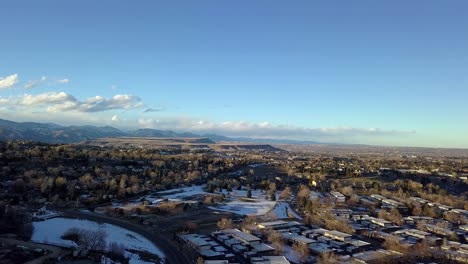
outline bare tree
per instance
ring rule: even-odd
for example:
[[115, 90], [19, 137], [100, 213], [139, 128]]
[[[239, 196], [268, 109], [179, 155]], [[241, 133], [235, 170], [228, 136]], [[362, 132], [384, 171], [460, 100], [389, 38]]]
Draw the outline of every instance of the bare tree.
[[109, 243], [109, 252], [115, 256], [115, 257], [120, 258], [125, 258], [125, 248], [124, 244], [116, 242], [113, 242]]
[[227, 218], [222, 218], [222, 219], [218, 221], [217, 225], [220, 230], [229, 229], [233, 227], [233, 223], [231, 219]]
[[295, 243], [292, 248], [299, 253], [301, 258], [300, 259], [302, 263], [305, 263], [307, 260], [310, 254], [309, 248], [308, 248], [307, 244], [303, 243]]
[[289, 186], [287, 187], [282, 191], [280, 195], [280, 199], [284, 199], [285, 200], [289, 199], [292, 193], [291, 189]]
[[275, 247], [275, 253], [278, 254], [282, 254], [282, 253], [284, 249], [284, 241], [282, 236], [276, 231], [272, 230], [268, 230], [268, 235], [267, 239], [272, 245], [274, 249]]
[[320, 264], [329, 264], [338, 263], [338, 259], [336, 255], [332, 252], [326, 252], [326, 253], [319, 254], [321, 255], [317, 258], [317, 263]]
[[104, 230], [100, 228], [97, 230], [89, 230], [77, 228], [69, 228], [62, 236], [62, 238], [74, 241], [80, 247], [92, 250], [104, 250], [106, 245], [106, 241], [105, 241], [107, 234]]

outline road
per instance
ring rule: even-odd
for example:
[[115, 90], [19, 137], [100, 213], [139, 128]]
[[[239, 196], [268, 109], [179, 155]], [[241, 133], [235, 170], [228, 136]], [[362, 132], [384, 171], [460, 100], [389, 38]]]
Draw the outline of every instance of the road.
[[171, 240], [172, 234], [169, 234], [162, 231], [156, 232], [157, 231], [152, 231], [147, 227], [129, 222], [121, 219], [104, 215], [94, 213], [90, 212], [76, 211], [63, 211], [64, 217], [76, 218], [80, 218], [88, 220], [106, 223], [118, 226], [139, 234], [149, 240], [162, 251], [165, 255], [166, 259], [166, 263], [171, 264], [185, 264], [194, 263], [195, 261], [190, 258], [184, 251], [179, 250], [179, 246]]
[[30, 248], [40, 248], [51, 252], [46, 255], [40, 257], [27, 262], [24, 263], [26, 264], [39, 264], [43, 263], [46, 259], [51, 258], [56, 258], [60, 256], [62, 254], [63, 250], [59, 247], [32, 242], [27, 242], [20, 240], [5, 238], [0, 238], [0, 242], [10, 245], [15, 245], [24, 246]]

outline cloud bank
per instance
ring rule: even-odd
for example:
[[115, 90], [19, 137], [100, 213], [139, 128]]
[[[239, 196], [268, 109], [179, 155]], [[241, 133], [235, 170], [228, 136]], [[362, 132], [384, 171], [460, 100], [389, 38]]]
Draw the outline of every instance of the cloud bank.
[[[90, 125], [114, 125], [125, 129], [150, 128], [164, 130], [173, 130], [181, 132], [192, 132], [202, 134], [213, 133], [233, 137], [271, 138], [282, 139], [309, 140], [315, 141], [348, 143], [353, 142], [365, 143], [375, 141], [391, 139], [402, 139], [411, 137], [416, 131], [390, 130], [375, 128], [359, 128], [346, 126], [327, 128], [316, 128], [277, 124], [273, 124], [267, 121], [258, 123], [243, 121], [232, 121], [218, 122], [186, 116], [170, 116], [166, 113], [160, 113], [166, 110], [164, 106], [154, 107], [147, 107], [140, 97], [128, 94], [117, 94], [110, 97], [96, 96], [80, 99], [64, 91], [49, 91], [41, 93], [27, 93], [6, 97], [0, 96], [0, 117], [20, 121], [56, 122], [61, 124]], [[67, 84], [69, 79], [56, 79], [50, 80], [45, 75], [38, 79], [27, 82], [23, 87], [30, 89], [45, 83]], [[18, 73], [0, 79], [0, 89], [10, 88], [18, 83]]]
[[14, 74], [3, 78], [1, 76], [0, 79], [0, 89], [4, 89], [9, 88], [13, 86], [18, 83], [18, 74]]
[[2, 99], [4, 102], [3, 106], [7, 106], [38, 111], [46, 109], [47, 112], [66, 112], [70, 111], [90, 113], [95, 112], [100, 112], [112, 110], [125, 110], [144, 107], [144, 105], [139, 97], [125, 94], [119, 94], [112, 96], [114, 97], [107, 98], [100, 96], [96, 96], [88, 98], [83, 101], [79, 100], [72, 95], [65, 92], [47, 92], [34, 95], [32, 94], [24, 94], [16, 97], [4, 98]]
[[54, 79], [50, 80], [48, 77], [44, 76], [43, 76], [39, 79], [35, 80], [31, 80], [27, 82], [24, 86], [27, 89], [31, 89], [38, 86], [45, 84], [66, 84], [70, 82], [70, 80], [66, 78], [60, 79]]
[[346, 127], [324, 128], [310, 128], [286, 125], [274, 125], [268, 122], [255, 123], [244, 121], [228, 121], [219, 123], [203, 120], [199, 120], [188, 118], [180, 118], [150, 119], [140, 118], [138, 121], [138, 125], [143, 128], [147, 128], [160, 129], [164, 130], [169, 129], [181, 131], [188, 131], [202, 134], [207, 133], [213, 133], [227, 136], [236, 137], [272, 138], [285, 139], [314, 140], [328, 140], [335, 142], [353, 138], [370, 137], [397, 136], [406, 136], [417, 133], [415, 131], [387, 130], [375, 128], [360, 128]]

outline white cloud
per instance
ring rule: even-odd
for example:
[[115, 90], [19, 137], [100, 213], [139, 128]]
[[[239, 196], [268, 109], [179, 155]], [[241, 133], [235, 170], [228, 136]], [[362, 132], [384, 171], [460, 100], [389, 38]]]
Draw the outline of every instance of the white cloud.
[[56, 84], [66, 84], [70, 82], [69, 79], [65, 78], [61, 79], [49, 79], [48, 77], [44, 76], [43, 76], [39, 79], [35, 80], [31, 80], [27, 82], [24, 86], [26, 89], [30, 89], [36, 87], [40, 85], [47, 84], [47, 85]]
[[96, 96], [88, 98], [83, 101], [79, 100], [72, 95], [65, 92], [44, 92], [46, 93], [34, 94], [24, 94], [15, 98], [11, 98], [8, 102], [9, 106], [14, 106], [19, 108], [23, 107], [33, 108], [38, 111], [45, 108], [49, 112], [71, 111], [80, 112], [101, 112], [111, 110], [126, 110], [142, 108], [144, 105], [140, 98], [135, 96], [123, 94], [124, 95], [115, 95], [111, 98], [107, 98], [100, 96]]
[[94, 98], [89, 98], [84, 102], [79, 105], [78, 110], [84, 112], [97, 112], [115, 109], [126, 109], [126, 110], [134, 108], [140, 108], [144, 106], [140, 98], [135, 96], [123, 94], [124, 95], [116, 95], [108, 99], [100, 96], [92, 97]]
[[66, 84], [70, 82], [71, 81], [67, 78], [63, 78], [65, 79], [60, 79], [56, 80], [56, 83], [62, 84]]
[[227, 136], [238, 137], [273, 138], [309, 140], [326, 140], [332, 142], [346, 141], [346, 139], [354, 138], [410, 135], [416, 133], [413, 131], [388, 130], [373, 128], [368, 129], [364, 128], [340, 127], [328, 128], [310, 128], [286, 125], [274, 125], [268, 122], [255, 123], [244, 121], [229, 121], [218, 123], [212, 122], [205, 120], [200, 120], [188, 118], [161, 118], [157, 120], [141, 118], [138, 121], [139, 126], [145, 128], [166, 129], [195, 132], [202, 134], [207, 133], [214, 133]]
[[148, 108], [143, 111], [144, 113], [159, 112], [166, 110], [166, 108], [162, 106], [157, 106], [159, 107], [152, 108]]
[[11, 98], [4, 98], [0, 96], [0, 107], [5, 106], [9, 104], [10, 104]]
[[20, 102], [21, 105], [29, 106], [44, 105], [60, 104], [68, 102], [75, 102], [78, 100], [71, 95], [70, 95], [64, 92], [45, 92], [47, 93], [37, 94], [39, 95], [24, 94], [21, 99]]
[[9, 88], [18, 83], [18, 74], [15, 74], [5, 77], [4, 78], [0, 77], [0, 89], [2, 89]]
[[30, 89], [35, 87], [46, 82], [47, 78], [46, 76], [42, 76], [40, 79], [36, 80], [32, 80], [27, 82], [24, 87], [27, 89]]

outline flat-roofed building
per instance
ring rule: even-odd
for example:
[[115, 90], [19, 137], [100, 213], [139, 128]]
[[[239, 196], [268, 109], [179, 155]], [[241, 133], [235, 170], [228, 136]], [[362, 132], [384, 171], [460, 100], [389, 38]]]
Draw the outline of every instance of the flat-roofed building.
[[377, 218], [371, 217], [367, 220], [374, 224], [384, 227], [392, 226], [393, 224], [393, 223], [384, 219], [380, 218]]
[[430, 201], [427, 200], [419, 197], [410, 197], [409, 199], [414, 202], [416, 202], [422, 205], [423, 205], [430, 202]]
[[373, 247], [372, 246], [370, 243], [360, 240], [354, 239], [350, 239], [352, 240], [348, 240], [347, 242], [349, 246], [347, 248], [346, 246], [346, 251], [350, 253], [355, 253], [364, 251], [368, 250]]
[[354, 212], [350, 209], [332, 209], [331, 212], [333, 214], [340, 218], [349, 219], [351, 215]]
[[264, 257], [259, 257], [251, 258], [251, 264], [290, 264], [290, 262], [283, 256], [262, 256]]
[[317, 255], [321, 255], [319, 254], [334, 252], [335, 250], [335, 249], [325, 243], [321, 242], [317, 242], [309, 244], [309, 248], [311, 251], [313, 253]]
[[302, 244], [306, 244], [307, 245], [315, 241], [315, 240], [309, 238], [296, 234], [291, 234], [285, 237], [286, 238], [291, 242], [294, 243]]
[[366, 263], [391, 256], [398, 256], [402, 254], [395, 251], [379, 249], [378, 250], [372, 251], [368, 251], [357, 253], [352, 255], [354, 261], [355, 261], [359, 263]]
[[206, 260], [205, 259], [204, 264], [229, 264], [229, 261], [227, 260]]
[[426, 224], [425, 227], [427, 231], [434, 233], [438, 235], [447, 236], [447, 237], [453, 235], [454, 233], [454, 231], [450, 229], [441, 227], [434, 225], [430, 224]]
[[403, 230], [402, 230], [394, 232], [394, 234], [399, 234], [403, 233], [409, 236], [411, 236], [420, 239], [424, 239], [427, 237], [431, 236], [431, 234], [427, 232], [415, 229], [405, 229]]
[[203, 249], [199, 251], [198, 252], [200, 256], [201, 256], [205, 259], [212, 259], [210, 260], [222, 258], [226, 255], [222, 252], [217, 252], [211, 249]]
[[346, 233], [341, 232], [334, 230], [330, 231], [327, 231], [323, 234], [326, 236], [335, 240], [341, 241], [345, 241], [350, 240], [352, 236]]
[[345, 201], [345, 197], [342, 193], [335, 191], [331, 191], [330, 194], [333, 198], [335, 202], [340, 203], [344, 203]]
[[237, 253], [239, 253], [247, 251], [247, 247], [241, 244], [236, 244], [232, 246], [232, 250]]
[[183, 240], [191, 247], [199, 251], [211, 248], [210, 241], [212, 241], [210, 238], [204, 235], [196, 234], [188, 234], [184, 235], [180, 235], [179, 237]]
[[224, 233], [232, 235], [235, 238], [247, 244], [256, 244], [260, 243], [261, 239], [255, 236], [248, 234], [237, 229], [227, 229], [222, 231], [224, 232]]
[[296, 226], [300, 226], [301, 224], [298, 222], [292, 221], [294, 222], [289, 222], [281, 220], [278, 220], [276, 221], [262, 222], [257, 225], [259, 229], [265, 229], [270, 228], [274, 230], [284, 229], [287, 228]]
[[371, 197], [380, 201], [382, 201], [386, 199], [387, 199], [387, 198], [381, 195], [377, 194], [373, 194], [369, 197]]
[[392, 199], [383, 199], [382, 202], [382, 207], [385, 208], [401, 208], [406, 207], [401, 203]]
[[259, 243], [261, 244], [255, 244], [251, 245], [253, 251], [261, 255], [262, 254], [266, 254], [274, 252], [276, 250], [273, 247], [263, 243]]
[[323, 235], [327, 232], [329, 231], [329, 230], [321, 228], [317, 228], [315, 229], [311, 229], [310, 231], [314, 234]]

